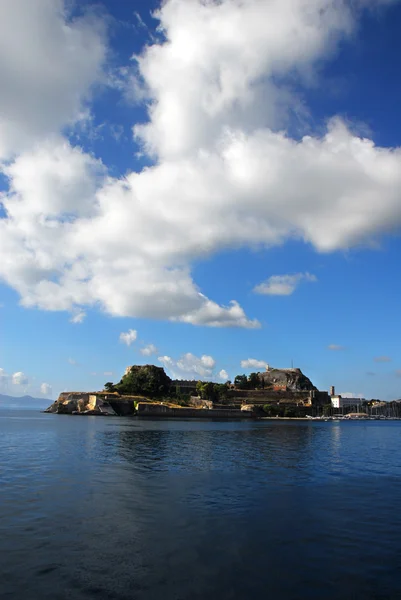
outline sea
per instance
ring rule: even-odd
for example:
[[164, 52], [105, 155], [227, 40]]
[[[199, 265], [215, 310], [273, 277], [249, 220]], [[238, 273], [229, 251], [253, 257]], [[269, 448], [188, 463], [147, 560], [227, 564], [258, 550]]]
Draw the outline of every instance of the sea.
[[1, 409], [0, 420], [0, 600], [132, 600], [245, 600], [249, 599], [290, 600], [401, 600], [401, 422], [336, 422], [157, 420], [47, 415], [38, 411]]

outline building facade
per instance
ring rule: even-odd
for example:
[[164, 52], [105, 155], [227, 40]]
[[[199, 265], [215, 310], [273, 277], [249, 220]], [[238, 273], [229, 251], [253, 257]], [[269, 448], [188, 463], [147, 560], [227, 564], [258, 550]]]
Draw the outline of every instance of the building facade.
[[340, 395], [332, 395], [331, 398], [331, 403], [333, 408], [341, 409], [344, 408], [359, 407], [365, 402], [365, 398], [351, 398], [343, 397]]

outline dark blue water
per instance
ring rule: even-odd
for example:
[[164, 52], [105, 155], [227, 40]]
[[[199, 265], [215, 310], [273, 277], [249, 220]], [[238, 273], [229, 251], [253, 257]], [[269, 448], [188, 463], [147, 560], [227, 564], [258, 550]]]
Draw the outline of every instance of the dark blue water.
[[401, 598], [401, 422], [336, 423], [270, 422], [143, 421], [116, 418], [74, 417], [1, 410], [0, 421], [0, 599], [111, 599], [218, 600], [258, 598], [279, 599], [343, 599], [384, 600]]

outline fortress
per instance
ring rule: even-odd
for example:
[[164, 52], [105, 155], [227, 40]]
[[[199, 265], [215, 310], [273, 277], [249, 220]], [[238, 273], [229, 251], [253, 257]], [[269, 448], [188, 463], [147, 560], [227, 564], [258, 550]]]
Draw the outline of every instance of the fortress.
[[[319, 391], [299, 368], [277, 369], [268, 365], [264, 372], [255, 373], [248, 377], [244, 375], [235, 377], [235, 383], [219, 384], [208, 383], [208, 391], [200, 397], [197, 380], [171, 380], [162, 368], [152, 365], [135, 365], [127, 367], [119, 384], [107, 384], [107, 390], [96, 392], [63, 392], [46, 411], [62, 414], [116, 415], [177, 416], [241, 417], [241, 412], [247, 412], [246, 417], [261, 416], [266, 405], [281, 415], [294, 412], [298, 416], [303, 416], [308, 412], [318, 411], [322, 406], [330, 404], [330, 397], [327, 391]], [[196, 411], [206, 411], [204, 415]]]

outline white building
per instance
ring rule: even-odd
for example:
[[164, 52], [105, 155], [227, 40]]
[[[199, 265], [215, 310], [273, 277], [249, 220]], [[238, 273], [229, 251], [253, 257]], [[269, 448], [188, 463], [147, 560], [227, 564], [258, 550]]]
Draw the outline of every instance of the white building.
[[365, 400], [364, 398], [351, 398], [343, 397], [340, 395], [331, 395], [331, 401], [332, 407], [338, 409], [343, 408], [356, 407], [360, 407]]

